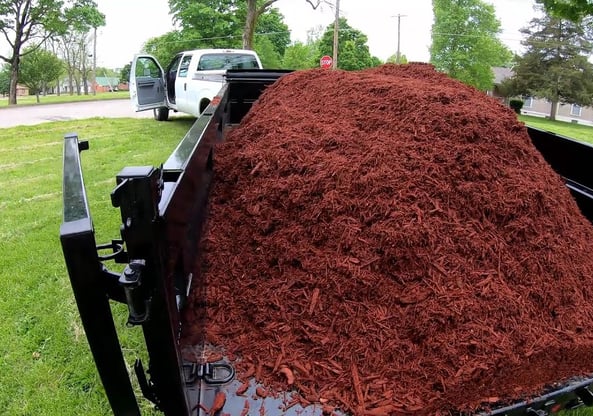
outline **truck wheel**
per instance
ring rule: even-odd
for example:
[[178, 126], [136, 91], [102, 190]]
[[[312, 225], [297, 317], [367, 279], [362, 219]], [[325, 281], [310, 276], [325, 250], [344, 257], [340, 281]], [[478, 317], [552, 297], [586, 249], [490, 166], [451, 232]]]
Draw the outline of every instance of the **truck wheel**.
[[160, 107], [153, 110], [154, 118], [155, 120], [160, 121], [167, 121], [168, 119], [169, 113], [169, 109], [166, 107]]

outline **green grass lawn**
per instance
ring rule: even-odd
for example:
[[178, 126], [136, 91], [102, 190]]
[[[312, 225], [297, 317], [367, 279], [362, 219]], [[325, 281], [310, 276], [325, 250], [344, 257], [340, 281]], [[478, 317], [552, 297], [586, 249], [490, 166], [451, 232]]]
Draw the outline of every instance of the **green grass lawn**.
[[[49, 416], [107, 415], [111, 414], [78, 317], [59, 242], [59, 227], [62, 221], [62, 150], [64, 134], [74, 132], [90, 143], [90, 150], [82, 152], [82, 163], [98, 244], [119, 237], [119, 211], [111, 206], [110, 194], [115, 184], [115, 176], [124, 166], [145, 165], [158, 165], [165, 160], [193, 123], [193, 118], [177, 118], [172, 122], [158, 123], [151, 119], [92, 119], [77, 121], [45, 123], [35, 126], [0, 129], [0, 296], [0, 414], [14, 416], [24, 415]], [[142, 336], [139, 328], [125, 329], [127, 311], [124, 305], [115, 305], [121, 339], [127, 361], [131, 364], [138, 354], [142, 355]], [[585, 140], [593, 136], [593, 128], [565, 123], [555, 123], [532, 117], [520, 117], [526, 124]], [[147, 414], [152, 414], [147, 400], [140, 400]], [[579, 416], [593, 415], [592, 411], [582, 410], [575, 414]]]
[[[83, 101], [118, 99], [129, 99], [129, 91], [119, 91], [109, 93], [111, 92], [98, 93], [94, 96], [90, 92], [89, 95], [71, 95], [67, 94], [40, 96], [40, 104], [46, 104], [59, 103]], [[17, 99], [17, 105], [38, 105], [35, 96], [19, 96]], [[8, 97], [0, 97], [0, 109], [8, 106]]]
[[[157, 165], [163, 163], [193, 123], [193, 118], [181, 118], [164, 124], [150, 119], [96, 119], [41, 124], [37, 126], [0, 129], [0, 275], [0, 404], [0, 415], [104, 415], [111, 414], [78, 317], [59, 242], [59, 228], [62, 221], [62, 152], [64, 133], [75, 132], [90, 143], [90, 149], [81, 154], [91, 213], [94, 219], [98, 244], [119, 237], [119, 210], [111, 207], [110, 194], [115, 184], [115, 176], [124, 166]], [[139, 328], [125, 329], [126, 306], [118, 305], [121, 321], [119, 327], [128, 362], [132, 363], [142, 338]]]
[[593, 144], [593, 127], [580, 124], [556, 121], [551, 121], [542, 117], [526, 116], [521, 116], [518, 118], [529, 126], [543, 130], [546, 130], [554, 132], [560, 135]]

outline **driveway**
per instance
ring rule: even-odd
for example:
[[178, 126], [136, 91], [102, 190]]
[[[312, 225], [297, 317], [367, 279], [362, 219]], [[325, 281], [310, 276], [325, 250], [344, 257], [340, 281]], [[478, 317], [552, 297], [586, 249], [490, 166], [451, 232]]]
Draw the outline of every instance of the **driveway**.
[[131, 117], [138, 118], [153, 117], [153, 111], [145, 111], [137, 113], [133, 110], [130, 100], [126, 99], [112, 100], [87, 101], [59, 104], [49, 104], [31, 105], [15, 107], [0, 107], [0, 128], [12, 127], [22, 125], [32, 125], [54, 121], [63, 121], [96, 117], [116, 118], [117, 117]]

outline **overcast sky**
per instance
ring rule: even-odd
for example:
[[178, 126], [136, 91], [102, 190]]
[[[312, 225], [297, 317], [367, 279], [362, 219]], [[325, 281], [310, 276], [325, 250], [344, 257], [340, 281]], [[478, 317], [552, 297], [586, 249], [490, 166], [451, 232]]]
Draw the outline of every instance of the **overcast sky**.
[[[340, 0], [341, 15], [348, 20], [349, 25], [367, 35], [371, 54], [385, 60], [397, 51], [397, 14], [401, 15], [400, 51], [411, 61], [428, 61], [432, 18], [432, 0]], [[111, 68], [120, 68], [131, 60], [134, 54], [139, 52], [144, 42], [149, 38], [161, 35], [173, 29], [167, 0], [96, 0], [100, 11], [106, 15], [106, 26], [99, 29], [97, 49], [97, 65]], [[324, 28], [333, 22], [334, 12], [327, 6], [314, 10], [303, 0], [279, 0], [275, 5], [285, 17], [285, 21], [291, 31], [291, 39], [306, 41], [307, 30], [320, 26]], [[534, 0], [494, 0], [494, 4], [503, 28], [501, 39], [515, 52], [521, 52], [519, 29], [525, 26], [533, 16], [533, 8]]]

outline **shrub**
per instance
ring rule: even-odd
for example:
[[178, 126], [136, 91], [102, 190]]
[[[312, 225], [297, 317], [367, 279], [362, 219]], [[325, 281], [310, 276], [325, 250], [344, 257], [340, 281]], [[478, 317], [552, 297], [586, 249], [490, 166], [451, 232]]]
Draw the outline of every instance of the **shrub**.
[[524, 104], [522, 100], [518, 99], [511, 99], [509, 103], [509, 106], [516, 112], [514, 113], [520, 114], [522, 108]]

